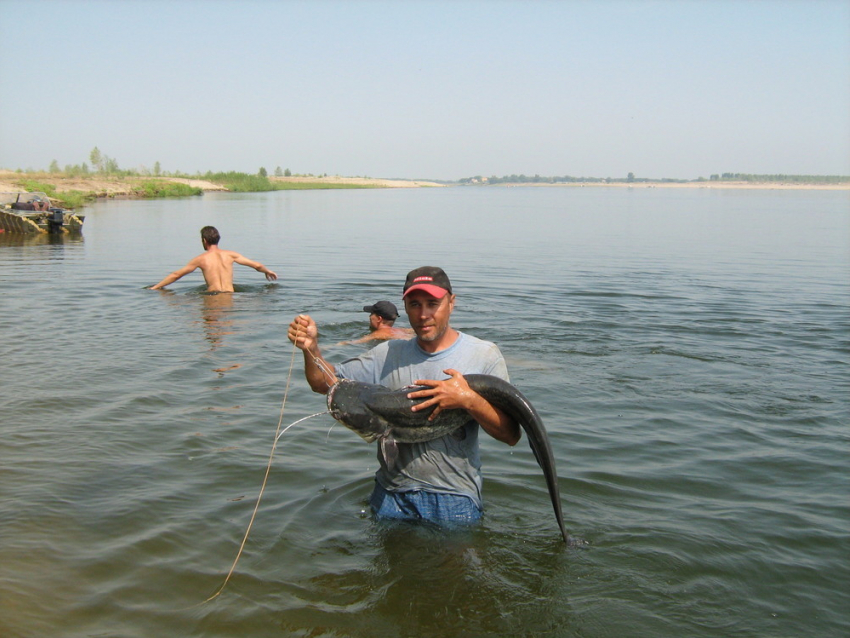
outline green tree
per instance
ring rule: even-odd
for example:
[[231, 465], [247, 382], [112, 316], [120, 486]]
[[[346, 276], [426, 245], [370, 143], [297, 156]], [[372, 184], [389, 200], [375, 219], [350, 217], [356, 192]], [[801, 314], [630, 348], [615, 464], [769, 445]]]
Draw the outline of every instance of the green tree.
[[265, 168], [264, 167], [260, 167], [258, 174], [259, 176], [264, 178], [267, 177], [267, 172]]
[[98, 172], [102, 172], [103, 157], [98, 147], [94, 147], [90, 154], [90, 160], [93, 168]]
[[161, 166], [159, 161], [156, 161], [154, 165], [153, 173], [156, 177], [161, 175]]
[[58, 164], [58, 161], [54, 159], [51, 163], [49, 168], [49, 172], [52, 173], [57, 173], [61, 172], [61, 170]]
[[118, 173], [120, 169], [116, 160], [105, 155], [104, 155], [102, 159], [102, 172], [110, 174]]
[[629, 172], [627, 177], [627, 181], [630, 182], [634, 182], [635, 178], [635, 176], [633, 172]]
[[287, 167], [284, 172], [284, 176], [289, 177], [292, 175], [291, 171]]

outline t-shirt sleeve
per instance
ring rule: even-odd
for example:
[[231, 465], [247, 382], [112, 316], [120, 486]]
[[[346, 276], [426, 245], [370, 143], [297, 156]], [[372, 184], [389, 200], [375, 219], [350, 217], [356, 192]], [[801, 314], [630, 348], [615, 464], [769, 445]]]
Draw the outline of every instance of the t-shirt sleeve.
[[379, 383], [378, 374], [386, 357], [382, 351], [385, 350], [385, 344], [381, 344], [363, 354], [346, 360], [334, 366], [337, 377], [368, 383]]
[[504, 358], [498, 347], [494, 344], [490, 344], [490, 347], [487, 356], [489, 363], [484, 369], [482, 373], [497, 377], [506, 381], [510, 382], [507, 366]]

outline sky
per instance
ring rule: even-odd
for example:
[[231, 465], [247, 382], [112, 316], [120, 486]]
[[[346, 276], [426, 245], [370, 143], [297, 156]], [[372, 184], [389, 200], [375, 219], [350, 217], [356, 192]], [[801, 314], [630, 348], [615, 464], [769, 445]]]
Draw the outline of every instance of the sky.
[[727, 172], [766, 174], [850, 175], [850, 0], [451, 0], [287, 0], [0, 0], [0, 168], [29, 170], [88, 163], [94, 146], [124, 169], [160, 169], [190, 173], [290, 169], [292, 173], [446, 180], [477, 176], [525, 175], [694, 179]]

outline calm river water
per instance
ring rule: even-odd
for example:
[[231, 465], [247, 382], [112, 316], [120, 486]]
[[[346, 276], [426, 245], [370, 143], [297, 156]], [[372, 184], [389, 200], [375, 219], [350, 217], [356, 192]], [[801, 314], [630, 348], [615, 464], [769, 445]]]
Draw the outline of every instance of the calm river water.
[[[564, 636], [569, 637], [850, 636], [850, 195], [846, 192], [527, 187], [211, 194], [184, 200], [105, 202], [89, 208], [83, 236], [57, 241], [0, 238], [0, 633], [3, 637], [298, 636]], [[563, 547], [541, 475], [525, 440], [514, 448], [483, 441], [485, 521], [464, 536], [423, 527], [386, 528], [369, 519], [366, 502], [376, 465], [374, 448], [324, 414], [296, 425], [280, 438], [264, 497], [240, 561], [222, 596], [200, 605], [222, 585], [250, 521], [277, 428], [324, 409], [324, 398], [309, 391], [297, 356], [281, 417], [293, 352], [284, 330], [295, 314], [308, 311], [319, 321], [326, 357], [337, 362], [366, 347], [334, 345], [366, 332], [364, 305], [385, 298], [398, 303], [405, 272], [426, 263], [445, 267], [459, 295], [453, 326], [501, 345], [514, 383], [534, 402], [549, 431], [557, 460], [567, 528], [590, 543], [585, 549]], [[197, 272], [162, 292], [145, 289], [201, 251], [198, 229], [208, 223], [220, 228], [223, 248], [235, 249], [277, 271], [277, 283], [237, 266], [235, 295], [205, 295]]]

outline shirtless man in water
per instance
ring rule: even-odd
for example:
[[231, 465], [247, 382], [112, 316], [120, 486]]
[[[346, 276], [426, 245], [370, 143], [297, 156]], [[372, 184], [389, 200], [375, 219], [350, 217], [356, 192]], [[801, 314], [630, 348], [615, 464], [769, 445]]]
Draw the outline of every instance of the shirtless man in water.
[[277, 280], [277, 275], [260, 263], [249, 259], [236, 252], [219, 248], [220, 235], [216, 228], [208, 226], [201, 229], [202, 244], [206, 252], [192, 259], [187, 265], [169, 275], [159, 283], [151, 287], [151, 289], [161, 289], [167, 286], [199, 268], [202, 272], [209, 292], [233, 292], [233, 262], [244, 265], [265, 274], [267, 281]]
[[363, 308], [363, 311], [370, 313], [370, 333], [359, 339], [341, 342], [337, 345], [359, 344], [374, 340], [382, 341], [396, 339], [409, 339], [414, 336], [414, 332], [411, 328], [394, 327], [394, 323], [399, 315], [396, 305], [384, 300]]

